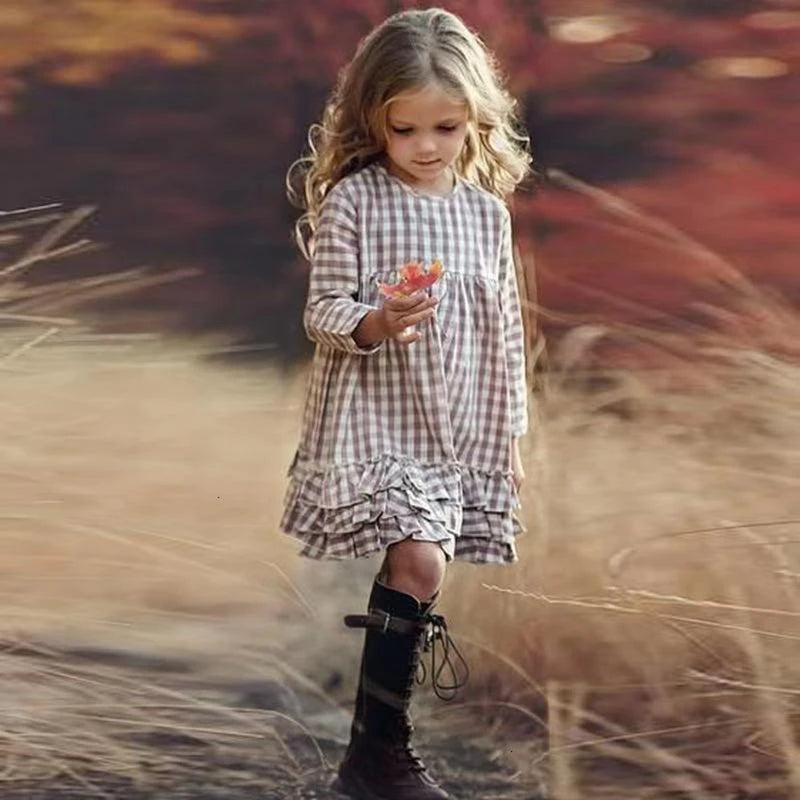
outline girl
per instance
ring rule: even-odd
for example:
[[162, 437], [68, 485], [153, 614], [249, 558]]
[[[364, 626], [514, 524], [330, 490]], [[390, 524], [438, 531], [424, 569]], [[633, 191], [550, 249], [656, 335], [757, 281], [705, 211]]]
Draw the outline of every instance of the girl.
[[[302, 542], [301, 554], [314, 558], [355, 558], [381, 551], [385, 555], [369, 597], [367, 615], [345, 617], [348, 625], [366, 628], [351, 739], [335, 785], [340, 792], [364, 800], [440, 800], [449, 796], [434, 782], [410, 744], [409, 702], [422, 647], [438, 638], [451, 645], [442, 617], [431, 614], [449, 560], [504, 564], [515, 560], [517, 490], [524, 476], [518, 444], [527, 427], [523, 331], [512, 251], [510, 216], [504, 200], [530, 171], [529, 139], [517, 131], [515, 104], [503, 87], [490, 52], [456, 15], [435, 8], [398, 13], [370, 32], [341, 73], [320, 125], [311, 127], [311, 155], [293, 164], [288, 176], [289, 195], [306, 209], [295, 230], [299, 245], [312, 263], [303, 325], [316, 346], [299, 447], [292, 463], [281, 528]], [[442, 262], [444, 275], [426, 292], [386, 300], [380, 291], [406, 262]]]

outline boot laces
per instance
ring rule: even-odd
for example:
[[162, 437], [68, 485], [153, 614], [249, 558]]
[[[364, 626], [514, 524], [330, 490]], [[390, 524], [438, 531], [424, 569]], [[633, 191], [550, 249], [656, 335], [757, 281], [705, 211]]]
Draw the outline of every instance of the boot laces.
[[[454, 698], [458, 690], [465, 685], [469, 677], [469, 669], [465, 659], [448, 631], [445, 618], [441, 615], [427, 613], [422, 619], [426, 625], [423, 637], [423, 652], [431, 654], [431, 682], [434, 692], [439, 699], [448, 701]], [[424, 662], [420, 659], [417, 677], [417, 683], [424, 683], [427, 676], [427, 669]], [[446, 671], [449, 678], [447, 682], [442, 678]], [[460, 664], [460, 670], [456, 670], [456, 664]]]
[[413, 726], [408, 718], [404, 717], [398, 721], [398, 726], [395, 732], [395, 736], [392, 743], [395, 754], [399, 761], [405, 762], [409, 769], [413, 772], [421, 773], [426, 772], [426, 768], [420, 757], [412, 745], [410, 740], [413, 733]]

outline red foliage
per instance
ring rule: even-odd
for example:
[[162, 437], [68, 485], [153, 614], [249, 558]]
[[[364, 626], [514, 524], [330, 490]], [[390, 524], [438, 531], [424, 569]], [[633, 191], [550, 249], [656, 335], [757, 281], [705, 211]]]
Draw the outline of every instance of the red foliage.
[[[590, 13], [624, 17], [627, 26], [602, 40], [574, 44], [555, 35], [560, 20], [587, 12], [579, 0], [444, 0], [495, 50], [532, 135], [535, 163], [541, 175], [556, 167], [633, 204], [645, 215], [686, 234], [656, 235], [634, 211], [620, 216], [603, 196], [542, 181], [536, 192], [518, 195], [514, 227], [529, 262], [536, 261], [541, 302], [553, 313], [547, 326], [579, 313], [593, 318], [686, 320], [700, 302], [724, 292], [736, 271], [800, 297], [795, 257], [800, 201], [800, 154], [794, 135], [800, 124], [796, 29], [760, 29], [744, 14], [708, 17], [670, 9], [666, 2], [601, 2]], [[136, 261], [200, 264], [210, 272], [209, 285], [223, 285], [237, 301], [208, 315], [271, 320], [278, 343], [302, 299], [305, 268], [289, 238], [294, 216], [285, 199], [286, 168], [303, 150], [308, 125], [317, 120], [337, 75], [366, 31], [393, 11], [418, 5], [408, 0], [294, 0], [290, 8], [277, 0], [230, 0], [216, 12], [235, 20], [239, 38], [207, 42], [208, 62], [172, 65], [152, 53], [133, 52], [97, 85], [77, 87], [57, 84], [38, 60], [18, 79], [0, 150], [4, 176], [0, 201], [6, 208], [57, 200], [99, 203], [106, 238]], [[715, 76], [702, 66], [709, 57], [769, 57], [788, 64], [788, 74], [762, 80]], [[636, 45], [644, 55], [639, 63], [614, 62], [617, 45]], [[207, 303], [198, 280], [196, 289], [198, 302]]]

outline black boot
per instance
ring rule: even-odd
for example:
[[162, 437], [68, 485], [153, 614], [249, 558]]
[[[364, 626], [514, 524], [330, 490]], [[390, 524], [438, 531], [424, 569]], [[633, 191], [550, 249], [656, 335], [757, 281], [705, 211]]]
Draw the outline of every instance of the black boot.
[[[435, 636], [445, 644], [445, 661], [454, 675], [454, 670], [447, 657], [448, 644], [452, 646], [442, 617], [429, 614], [434, 603], [421, 603], [412, 596], [393, 589], [376, 580], [373, 586], [366, 616], [352, 615], [345, 618], [347, 626], [366, 628], [359, 683], [350, 743], [333, 787], [357, 800], [449, 800], [449, 795], [437, 785], [410, 744], [413, 728], [409, 714], [410, 701], [423, 647], [435, 644]], [[437, 695], [444, 697], [442, 690], [454, 690], [463, 684], [456, 681], [446, 688], [437, 683], [438, 674], [432, 674]]]

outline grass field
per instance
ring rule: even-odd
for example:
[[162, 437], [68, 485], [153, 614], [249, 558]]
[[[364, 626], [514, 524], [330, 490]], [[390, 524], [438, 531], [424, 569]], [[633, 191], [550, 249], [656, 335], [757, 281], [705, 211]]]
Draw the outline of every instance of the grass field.
[[[728, 325], [690, 336], [647, 336], [654, 367], [641, 370], [597, 369], [593, 352], [605, 336], [643, 342], [626, 330], [579, 325], [562, 341], [545, 382], [541, 441], [528, 442], [532, 478], [525, 493], [529, 534], [522, 541], [522, 562], [513, 573], [499, 570], [455, 580], [448, 596], [456, 626], [473, 630], [484, 655], [480, 671], [487, 695], [521, 705], [517, 717], [535, 710], [548, 727], [550, 783], [555, 797], [567, 798], [626, 797], [795, 797], [800, 790], [796, 697], [800, 603], [800, 367], [790, 352], [800, 339], [797, 315], [771, 300], [755, 295], [727, 318]], [[541, 759], [532, 756], [520, 764], [539, 767]], [[784, 345], [769, 352], [764, 339]]]
[[[421, 725], [472, 708], [515, 763], [521, 786], [545, 772], [554, 798], [791, 798], [800, 794], [797, 687], [800, 658], [800, 367], [797, 360], [798, 316], [776, 300], [753, 292], [713, 316], [708, 330], [677, 334], [578, 324], [554, 347], [536, 404], [541, 424], [527, 440], [521, 563], [508, 568], [453, 567], [441, 605], [474, 670], [469, 692], [456, 708], [423, 707]], [[9, 322], [0, 339], [0, 551], [4, 741], [1, 777], [8, 797], [37, 797], [31, 781], [53, 786], [68, 778], [80, 796], [138, 796], [131, 787], [188, 779], [196, 765], [176, 751], [158, 754], [157, 734], [210, 747], [218, 764], [256, 742], [263, 774], [229, 774], [226, 797], [243, 797], [266, 781], [297, 780], [317, 756], [298, 742], [292, 702], [252, 702], [252, 685], [274, 694], [286, 683], [302, 683], [336, 714], [340, 696], [348, 695], [357, 645], [337, 628], [339, 616], [361, 602], [371, 566], [360, 564], [354, 580], [345, 567], [299, 563], [292, 544], [277, 532], [286, 471], [298, 433], [306, 372], [225, 364], [226, 342], [96, 333], [87, 327], [31, 318]], [[609, 368], [595, 354], [610, 339], [650, 349], [649, 368]], [[120, 793], [92, 781], [97, 774], [116, 776]], [[112, 663], [122, 655], [128, 670], [122, 678]], [[342, 694], [325, 680], [341, 672]]]

